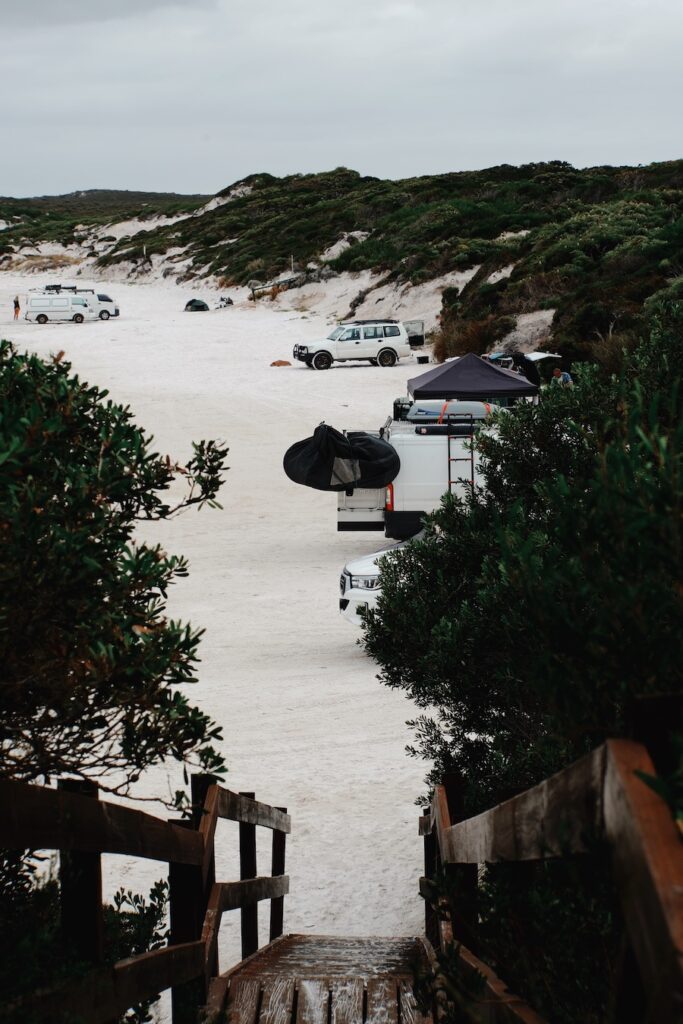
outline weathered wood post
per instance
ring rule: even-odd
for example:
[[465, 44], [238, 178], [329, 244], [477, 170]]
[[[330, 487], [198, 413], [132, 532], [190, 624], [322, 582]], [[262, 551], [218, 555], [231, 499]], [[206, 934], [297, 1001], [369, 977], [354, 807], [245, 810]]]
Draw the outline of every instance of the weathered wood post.
[[[256, 835], [256, 825], [239, 822], [240, 871], [240, 880], [255, 878], [257, 874]], [[258, 907], [257, 903], [241, 907], [241, 932], [242, 954], [243, 959], [257, 951], [259, 945], [258, 938]], [[255, 792], [240, 792], [240, 795], [250, 799], [255, 799]]]
[[[170, 929], [169, 946], [200, 939], [211, 885], [204, 878], [201, 866], [174, 863], [169, 863], [169, 893]], [[172, 1024], [196, 1024], [199, 1008], [205, 1005], [207, 997], [206, 976], [202, 976], [172, 989]], [[186, 828], [198, 828], [201, 817], [204, 794], [214, 780], [213, 776], [193, 776], [191, 781], [192, 819], [174, 822]], [[212, 885], [214, 876], [214, 860], [213, 855], [210, 860], [209, 874]]]
[[[67, 850], [59, 853], [59, 876], [61, 895], [61, 930], [65, 945], [81, 961], [96, 964], [103, 961], [103, 924], [101, 854], [96, 852], [82, 852]], [[59, 781], [58, 788], [65, 792], [78, 794], [97, 800], [99, 796], [97, 783], [86, 780], [67, 779]]]
[[[431, 808], [426, 806], [423, 810], [423, 819], [420, 826], [424, 836], [424, 875], [428, 882], [433, 882], [436, 878], [439, 867], [439, 858], [437, 838], [431, 818]], [[424, 897], [425, 907], [425, 935], [435, 950], [439, 949], [441, 940], [438, 913], [426, 892]]]
[[[474, 864], [447, 865], [445, 873], [453, 893], [451, 904], [451, 922], [453, 938], [462, 943], [473, 952], [477, 953], [479, 948], [478, 933], [478, 865]], [[459, 773], [451, 773], [445, 776], [443, 783], [446, 794], [451, 824], [455, 824], [464, 819], [464, 782]]]
[[[199, 829], [202, 821], [204, 804], [209, 787], [219, 782], [218, 777], [210, 774], [192, 774], [191, 781], [192, 820], [195, 829]], [[203, 877], [201, 908], [201, 920], [198, 937], [201, 937], [201, 931], [213, 885], [215, 881], [215, 859], [214, 844], [212, 843], [211, 855], [207, 863]], [[209, 976], [218, 976], [218, 954], [217, 947], [211, 961], [208, 965]]]
[[[285, 874], [286, 837], [286, 833], [274, 828], [272, 839], [271, 873], [273, 877]], [[276, 897], [271, 900], [270, 909], [270, 925], [269, 938], [271, 942], [283, 934], [284, 903], [284, 897]], [[276, 808], [286, 814], [287, 807]]]

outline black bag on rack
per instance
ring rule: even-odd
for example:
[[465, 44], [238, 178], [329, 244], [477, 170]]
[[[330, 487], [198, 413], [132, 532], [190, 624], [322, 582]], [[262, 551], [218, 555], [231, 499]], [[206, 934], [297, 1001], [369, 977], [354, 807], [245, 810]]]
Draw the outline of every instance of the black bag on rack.
[[400, 459], [394, 448], [387, 442], [373, 435], [360, 431], [344, 434], [321, 422], [312, 436], [291, 446], [285, 454], [283, 461], [284, 472], [294, 482], [320, 490], [329, 491], [352, 491], [355, 487], [370, 488], [381, 488], [394, 480], [400, 470]]

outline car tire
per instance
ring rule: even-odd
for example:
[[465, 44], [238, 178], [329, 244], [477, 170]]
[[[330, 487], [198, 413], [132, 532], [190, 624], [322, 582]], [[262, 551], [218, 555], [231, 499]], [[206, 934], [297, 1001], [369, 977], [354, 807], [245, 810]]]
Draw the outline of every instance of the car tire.
[[48, 318], [45, 314], [41, 314], [36, 317], [36, 319], [37, 323], [43, 325], [41, 324], [45, 324], [48, 322]]
[[84, 322], [84, 316], [78, 313], [73, 316], [73, 322], [79, 324]]
[[378, 359], [376, 358], [371, 358], [369, 361], [372, 366], [377, 366], [378, 364]]
[[392, 367], [396, 365], [397, 361], [397, 356], [394, 350], [390, 349], [384, 349], [378, 354], [377, 361], [378, 365], [382, 367]]
[[333, 360], [330, 354], [324, 350], [315, 354], [312, 359], [312, 365], [315, 370], [326, 370], [330, 368]]
[[110, 318], [110, 314], [107, 310], [102, 310], [99, 314], [99, 318], [104, 321], [108, 320]]

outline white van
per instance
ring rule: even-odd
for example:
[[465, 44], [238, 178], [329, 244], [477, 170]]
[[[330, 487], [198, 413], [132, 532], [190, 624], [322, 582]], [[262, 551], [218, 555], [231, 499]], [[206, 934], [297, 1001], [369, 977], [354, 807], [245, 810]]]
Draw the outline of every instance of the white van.
[[98, 318], [98, 313], [91, 305], [89, 300], [84, 296], [65, 292], [56, 294], [45, 293], [33, 294], [28, 294], [27, 308], [24, 318], [28, 321], [34, 321], [40, 324], [51, 322], [60, 322], [71, 321], [75, 323], [82, 323], [86, 320], [94, 320]]
[[80, 295], [86, 298], [89, 308], [95, 311], [98, 317], [103, 320], [120, 316], [120, 311], [118, 305], [109, 295], [97, 291], [91, 287], [82, 287], [78, 285], [48, 284], [42, 287], [31, 289], [31, 293], [51, 295]]
[[387, 537], [400, 540], [412, 537], [421, 529], [424, 517], [439, 506], [442, 496], [449, 492], [463, 497], [474, 487], [482, 484], [479, 453], [471, 445], [477, 431], [484, 426], [494, 407], [484, 402], [430, 400], [414, 402], [401, 420], [389, 418], [377, 434], [395, 449], [400, 459], [400, 469], [393, 482], [382, 488], [358, 488], [337, 492], [337, 531], [384, 531]]
[[100, 319], [107, 320], [111, 317], [118, 317], [120, 314], [120, 310], [115, 300], [114, 300], [106, 294], [97, 292], [93, 289], [77, 288], [77, 294], [82, 295], [87, 299], [89, 304], [95, 311]]
[[294, 358], [306, 363], [308, 367], [318, 370], [329, 369], [334, 361], [367, 360], [372, 364], [387, 367], [395, 366], [400, 357], [411, 355], [411, 348], [406, 328], [401, 322], [393, 320], [359, 320], [337, 325], [325, 339], [294, 346], [293, 353]]

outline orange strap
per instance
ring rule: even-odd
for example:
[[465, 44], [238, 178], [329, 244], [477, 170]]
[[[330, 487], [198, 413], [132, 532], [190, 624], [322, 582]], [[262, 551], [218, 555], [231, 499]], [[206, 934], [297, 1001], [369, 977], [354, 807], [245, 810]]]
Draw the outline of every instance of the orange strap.
[[445, 401], [438, 419], [438, 425], [443, 423], [444, 416], [448, 407], [449, 401]]

